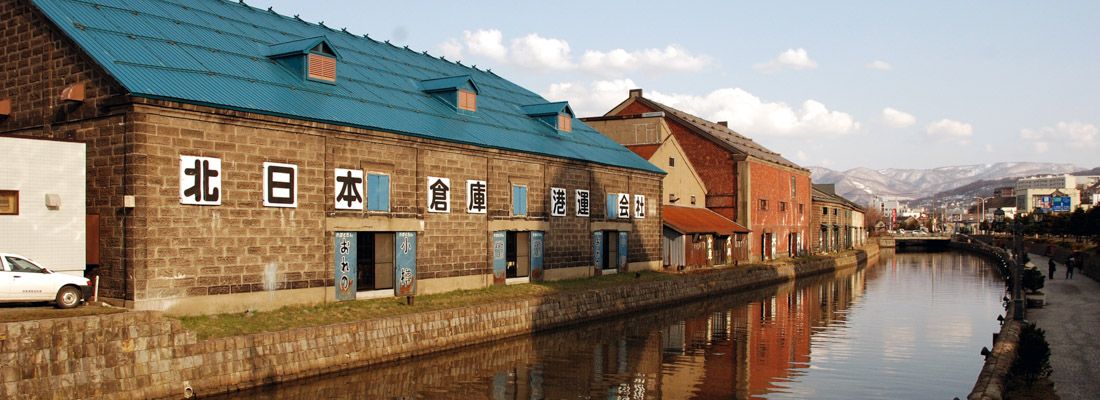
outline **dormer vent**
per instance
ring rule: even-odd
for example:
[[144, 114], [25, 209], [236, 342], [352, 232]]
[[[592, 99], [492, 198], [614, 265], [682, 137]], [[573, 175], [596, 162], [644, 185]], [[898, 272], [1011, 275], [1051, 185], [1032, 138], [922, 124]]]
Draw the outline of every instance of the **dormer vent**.
[[337, 78], [337, 61], [341, 58], [325, 36], [319, 36], [271, 45], [269, 49], [268, 57], [274, 59], [284, 66], [300, 74], [303, 78], [326, 83], [335, 83]]
[[553, 103], [544, 103], [521, 106], [522, 111], [530, 117], [535, 118], [555, 128], [560, 132], [572, 132], [572, 119], [576, 116], [567, 102], [555, 102]]
[[425, 92], [439, 99], [457, 109], [472, 112], [477, 111], [477, 98], [479, 90], [476, 84], [469, 75], [460, 75], [449, 77], [425, 80], [420, 82], [420, 89]]

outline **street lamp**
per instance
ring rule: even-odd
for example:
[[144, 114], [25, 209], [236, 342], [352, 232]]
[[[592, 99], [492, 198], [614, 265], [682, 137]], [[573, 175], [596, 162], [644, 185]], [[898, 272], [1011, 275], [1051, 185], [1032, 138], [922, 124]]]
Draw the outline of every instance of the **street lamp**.
[[979, 213], [979, 232], [984, 234], [982, 227], [982, 225], [985, 221], [985, 204], [986, 200], [990, 200], [995, 198], [994, 196], [986, 197], [975, 196], [974, 198], [979, 200], [975, 205]]

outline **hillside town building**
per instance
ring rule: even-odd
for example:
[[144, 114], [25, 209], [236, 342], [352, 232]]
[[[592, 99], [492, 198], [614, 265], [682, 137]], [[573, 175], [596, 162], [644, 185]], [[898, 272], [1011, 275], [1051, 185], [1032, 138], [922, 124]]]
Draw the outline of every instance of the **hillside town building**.
[[1057, 213], [1072, 212], [1090, 199], [1084, 199], [1088, 195], [1082, 196], [1086, 189], [1100, 181], [1100, 176], [1077, 176], [1069, 174], [1024, 178], [1017, 180], [1014, 191], [1016, 202], [1015, 206], [1020, 213], [1031, 213], [1035, 212], [1048, 213]]
[[659, 138], [657, 121], [662, 121], [678, 142], [702, 179], [707, 191], [705, 207], [749, 229], [746, 251], [748, 261], [768, 260], [783, 256], [794, 256], [807, 253], [811, 218], [807, 215], [810, 205], [810, 171], [765, 148], [747, 137], [730, 129], [725, 122], [714, 123], [644, 97], [641, 89], [629, 90], [628, 98], [601, 117], [581, 119], [625, 144], [650, 143]]
[[100, 259], [89, 270], [102, 278], [99, 294], [130, 307], [185, 313], [225, 312], [276, 307], [287, 304], [439, 292], [542, 279], [558, 279], [661, 267], [661, 200], [663, 171], [575, 118], [567, 102], [552, 103], [490, 71], [231, 1], [162, 1], [153, 6], [138, 2], [19, 0], [0, 3], [8, 46], [1, 59], [0, 99], [8, 105], [0, 125], [0, 134], [69, 140], [87, 146], [87, 200], [63, 198], [63, 207], [80, 206], [98, 221]]

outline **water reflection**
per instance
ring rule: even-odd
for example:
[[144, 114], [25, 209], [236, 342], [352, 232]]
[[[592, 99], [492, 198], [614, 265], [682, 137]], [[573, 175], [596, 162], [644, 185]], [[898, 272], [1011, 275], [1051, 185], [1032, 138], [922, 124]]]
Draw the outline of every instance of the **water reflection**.
[[237, 397], [280, 399], [321, 398], [542, 399], [895, 398], [940, 398], [965, 397], [982, 366], [978, 350], [990, 341], [1004, 286], [997, 275], [982, 259], [958, 253], [885, 253], [871, 266], [734, 295], [720, 297], [605, 322], [480, 345], [403, 362], [366, 368], [233, 395]]

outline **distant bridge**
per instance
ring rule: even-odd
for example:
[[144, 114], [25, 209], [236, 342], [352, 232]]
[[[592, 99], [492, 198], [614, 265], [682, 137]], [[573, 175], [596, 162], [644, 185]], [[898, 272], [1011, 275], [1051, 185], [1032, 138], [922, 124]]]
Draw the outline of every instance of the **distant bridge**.
[[939, 233], [932, 234], [926, 233], [908, 233], [906, 234], [895, 234], [879, 236], [879, 241], [880, 247], [888, 248], [897, 247], [945, 247], [951, 242], [951, 235]]

